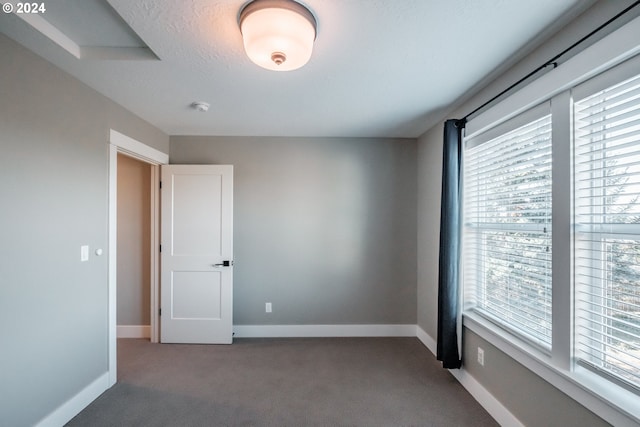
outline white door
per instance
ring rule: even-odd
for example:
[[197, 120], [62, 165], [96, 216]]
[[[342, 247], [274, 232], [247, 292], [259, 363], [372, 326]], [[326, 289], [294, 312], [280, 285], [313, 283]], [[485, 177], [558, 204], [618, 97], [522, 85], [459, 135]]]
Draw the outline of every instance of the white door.
[[233, 223], [233, 165], [166, 165], [161, 167], [161, 222], [161, 343], [231, 344], [232, 340]]

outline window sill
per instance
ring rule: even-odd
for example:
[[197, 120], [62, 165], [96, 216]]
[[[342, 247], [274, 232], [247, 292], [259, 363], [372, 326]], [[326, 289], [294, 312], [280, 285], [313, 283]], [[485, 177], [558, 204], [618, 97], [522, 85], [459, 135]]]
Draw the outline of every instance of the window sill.
[[463, 325], [537, 375], [611, 424], [623, 426], [627, 425], [632, 426], [640, 424], [640, 407], [637, 403], [639, 396], [604, 379], [586, 369], [577, 366], [572, 372], [554, 366], [550, 357], [533, 346], [511, 335], [482, 317], [472, 312], [464, 312], [463, 317]]

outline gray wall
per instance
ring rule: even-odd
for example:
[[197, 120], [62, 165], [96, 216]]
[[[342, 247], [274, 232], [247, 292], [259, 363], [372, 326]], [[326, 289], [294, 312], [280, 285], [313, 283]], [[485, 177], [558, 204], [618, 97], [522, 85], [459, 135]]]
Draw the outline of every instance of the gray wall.
[[[464, 359], [466, 369], [509, 410], [527, 426], [549, 425], [578, 426], [607, 424], [592, 413], [469, 330], [464, 330], [464, 351], [475, 356], [478, 345], [484, 349], [486, 365], [481, 369], [470, 356]], [[437, 297], [438, 245], [439, 233], [442, 154], [442, 124], [438, 124], [418, 139], [418, 283], [417, 287], [418, 303], [418, 325], [435, 340], [437, 333]], [[521, 61], [506, 72], [469, 100], [451, 111], [448, 118], [460, 118], [586, 34], [619, 12], [633, 1], [600, 1]], [[640, 9], [635, 11], [606, 32], [610, 32], [640, 13]], [[518, 390], [516, 386], [523, 387], [526, 393]]]
[[418, 166], [417, 199], [417, 237], [417, 321], [419, 326], [434, 339], [437, 337], [437, 314], [439, 259], [440, 205], [442, 164], [442, 144], [443, 130], [436, 126], [418, 140], [417, 157]]
[[[0, 212], [0, 344], [0, 426], [30, 426], [53, 411], [107, 371], [107, 249], [108, 143], [110, 127], [118, 130], [164, 152], [168, 151], [169, 137], [124, 110], [70, 76], [0, 34], [0, 198], [2, 205]], [[85, 244], [91, 247], [90, 261], [80, 263], [80, 246]], [[92, 251], [101, 247], [106, 253], [98, 258]]]
[[151, 165], [120, 154], [118, 154], [117, 181], [118, 188], [117, 204], [117, 325], [150, 325], [150, 259]]
[[[238, 138], [171, 138], [171, 154], [173, 163], [228, 163], [236, 165], [235, 210], [235, 324], [417, 323], [435, 338], [438, 223], [439, 219], [441, 126], [436, 126], [419, 140], [385, 140]], [[107, 249], [108, 140], [110, 127], [165, 152], [169, 152], [168, 136], [0, 34], [0, 196], [2, 201], [0, 247], [0, 425], [32, 426], [107, 371], [107, 256], [93, 256], [95, 248]], [[484, 372], [467, 360], [468, 370], [518, 417], [530, 425], [595, 425], [592, 414], [475, 335], [465, 331], [465, 348], [484, 347], [486, 362]], [[557, 36], [449, 115], [461, 116], [605, 20], [632, 1], [602, 1]], [[514, 400], [512, 384], [531, 385], [531, 394]], [[91, 246], [91, 260], [81, 264], [78, 248], [85, 243]], [[273, 302], [274, 313], [264, 314], [265, 301]]]
[[[470, 330], [465, 329], [463, 338], [465, 355], [463, 362], [466, 370], [492, 394], [500, 399], [502, 404], [506, 406], [525, 426], [564, 426], [587, 427], [609, 426], [606, 422], [532, 372], [524, 368], [516, 361], [488, 343]], [[485, 362], [484, 367], [478, 364], [476, 355], [478, 346], [485, 350]]]
[[[407, 139], [336, 139], [208, 137], [171, 137], [170, 159], [172, 163], [234, 164], [234, 323], [240, 325], [291, 324], [416, 324], [416, 141]], [[265, 302], [273, 302], [273, 313], [265, 314]]]

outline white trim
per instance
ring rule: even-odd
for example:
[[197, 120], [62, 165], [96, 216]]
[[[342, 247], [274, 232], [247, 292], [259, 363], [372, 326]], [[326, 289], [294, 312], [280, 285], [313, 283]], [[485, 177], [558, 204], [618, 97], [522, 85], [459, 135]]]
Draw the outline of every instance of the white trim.
[[608, 386], [607, 394], [600, 395], [591, 390], [593, 386], [588, 384], [589, 381], [597, 381], [596, 376], [591, 374], [589, 379], [586, 373], [582, 375], [578, 372], [565, 371], [554, 366], [550, 362], [548, 357], [544, 357], [525, 343], [516, 343], [514, 337], [508, 334], [484, 319], [472, 313], [464, 313], [464, 326], [534, 373], [553, 386], [612, 425], [621, 426], [637, 426], [640, 413], [640, 408], [637, 404], [637, 395], [603, 380], [601, 386]]
[[115, 384], [117, 380], [117, 275], [117, 179], [117, 155], [118, 151], [115, 145], [109, 143], [109, 185], [108, 208], [108, 299], [108, 355], [109, 377], [109, 387]]
[[[118, 335], [116, 318], [117, 312], [117, 154], [121, 153], [153, 165], [152, 174], [152, 179], [159, 176], [158, 165], [168, 163], [168, 155], [110, 128], [109, 161], [108, 235], [109, 248], [108, 253], [108, 328], [109, 332], [108, 345], [109, 387], [115, 384], [117, 380], [117, 339]], [[155, 268], [151, 278], [151, 303], [158, 303], [157, 295], [158, 289], [158, 276], [157, 269], [159, 265], [158, 251], [151, 250], [151, 268]], [[159, 210], [151, 217], [151, 248], [157, 247], [159, 236]], [[151, 306], [151, 326], [155, 325], [155, 332], [153, 336], [157, 337], [158, 331], [157, 306]], [[159, 186], [152, 182], [155, 188], [152, 192], [152, 207], [158, 203], [159, 195]]]
[[58, 427], [64, 425], [79, 413], [106, 390], [110, 387], [109, 381], [110, 373], [104, 373], [71, 398], [41, 420], [36, 425], [36, 427]]
[[110, 135], [109, 142], [118, 147], [118, 151], [140, 160], [152, 164], [167, 164], [169, 161], [169, 155], [149, 146], [110, 128]]
[[160, 337], [159, 319], [158, 319], [160, 303], [159, 293], [160, 283], [160, 266], [158, 250], [160, 243], [160, 190], [159, 186], [160, 178], [160, 169], [159, 165], [151, 165], [151, 172], [150, 193], [151, 197], [150, 210], [150, 233], [151, 237], [150, 276], [150, 333], [149, 338], [152, 343], [159, 343]]
[[640, 68], [640, 54], [621, 64], [596, 76], [581, 84], [571, 88], [571, 95], [573, 102], [579, 102], [594, 94], [637, 76]]
[[419, 340], [435, 355], [437, 354], [437, 344], [435, 340], [423, 330], [420, 326], [416, 326], [416, 335]]
[[151, 326], [149, 325], [117, 325], [117, 338], [150, 338]]
[[[459, 369], [451, 369], [449, 371], [483, 408], [502, 426], [524, 427], [524, 425], [498, 400], [471, 375], [463, 368]], [[416, 335], [421, 342], [435, 355], [437, 352], [437, 342], [423, 330], [420, 326], [416, 326], [417, 331]]]
[[552, 101], [549, 99], [516, 116], [497, 125], [474, 137], [464, 137], [464, 145], [465, 149], [473, 148], [493, 140], [508, 133], [551, 114], [552, 110]]
[[516, 427], [524, 427], [525, 425], [517, 418], [497, 399], [472, 376], [469, 372], [463, 369], [449, 371], [472, 396], [501, 426]]
[[[571, 370], [571, 359], [573, 352], [573, 340], [566, 338], [572, 336], [573, 322], [573, 301], [572, 268], [573, 264], [572, 251], [572, 197], [566, 197], [572, 193], [573, 173], [572, 168], [566, 165], [572, 165], [572, 154], [571, 97], [568, 90], [555, 96], [552, 100], [552, 198], [552, 264], [551, 268], [552, 278], [552, 340], [551, 351], [552, 363], [561, 368], [567, 370]], [[567, 284], [560, 287], [556, 284]]]
[[41, 16], [37, 14], [20, 13], [14, 12], [15, 15], [23, 20], [52, 41], [57, 44], [79, 60], [81, 57], [81, 47], [48, 21]]
[[562, 64], [557, 68], [542, 76], [484, 112], [469, 121], [466, 126], [467, 138], [470, 138], [537, 105], [570, 88], [640, 53], [640, 44], [637, 36], [640, 32], [640, 17], [638, 17], [584, 50]]
[[416, 325], [234, 325], [234, 338], [274, 338], [297, 337], [404, 337], [412, 337], [416, 336]]

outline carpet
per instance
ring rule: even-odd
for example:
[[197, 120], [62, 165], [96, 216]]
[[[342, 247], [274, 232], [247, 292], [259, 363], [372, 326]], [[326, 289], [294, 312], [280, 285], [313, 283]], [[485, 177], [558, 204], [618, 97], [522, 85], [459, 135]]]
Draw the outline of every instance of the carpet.
[[236, 339], [232, 345], [197, 345], [151, 344], [148, 340], [118, 339], [118, 383], [104, 393], [67, 424], [71, 427], [86, 426], [397, 426], [497, 426], [496, 422], [440, 364], [417, 338], [298, 338], [292, 339]]

